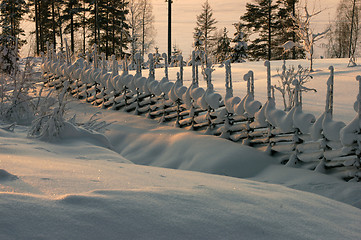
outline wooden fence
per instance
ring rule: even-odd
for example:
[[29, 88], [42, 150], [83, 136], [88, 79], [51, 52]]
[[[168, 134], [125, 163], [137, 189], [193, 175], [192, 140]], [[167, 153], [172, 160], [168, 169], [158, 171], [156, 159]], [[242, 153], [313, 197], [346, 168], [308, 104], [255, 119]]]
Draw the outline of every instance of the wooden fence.
[[[183, 61], [180, 56], [180, 67], [175, 83], [169, 80], [167, 62], [165, 66], [165, 76], [159, 81], [155, 79], [155, 73], [153, 55], [149, 55], [149, 73], [147, 77], [143, 76], [141, 65], [142, 61], [139, 53], [136, 57], [136, 70], [134, 75], [128, 73], [128, 67], [124, 64], [121, 75], [118, 73], [119, 65], [114, 56], [109, 70], [104, 56], [100, 59], [96, 52], [86, 59], [80, 58], [73, 63], [62, 55], [57, 55], [52, 51], [48, 51], [48, 55], [43, 58], [42, 69], [44, 78], [48, 87], [62, 88], [65, 81], [69, 82], [69, 91], [73, 96], [99, 107], [130, 112], [163, 122], [173, 122], [176, 127], [200, 131], [254, 147], [278, 157], [281, 163], [291, 167], [300, 167], [335, 175], [347, 181], [361, 181], [360, 159], [361, 155], [361, 110], [360, 97], [355, 104], [358, 112], [354, 120], [347, 126], [342, 122], [337, 122], [332, 119], [334, 69], [330, 67], [330, 75], [327, 85], [327, 97], [324, 113], [317, 119], [312, 115], [303, 112], [296, 80], [296, 101], [292, 109], [286, 112], [276, 108], [274, 95], [272, 91], [270, 71], [270, 63], [266, 61], [265, 66], [267, 70], [267, 101], [264, 105], [254, 99], [254, 75], [252, 71], [245, 74], [244, 78], [247, 82], [247, 95], [242, 98], [233, 95], [231, 65], [229, 61], [225, 63], [225, 70], [226, 93], [224, 97], [214, 91], [212, 83], [212, 68], [208, 66], [204, 68], [196, 61], [196, 53], [193, 53], [192, 68], [192, 80], [191, 85], [187, 87], [183, 85]], [[208, 84], [206, 90], [199, 87], [198, 80], [200, 70]], [[361, 94], [361, 77], [357, 77], [360, 87]]]

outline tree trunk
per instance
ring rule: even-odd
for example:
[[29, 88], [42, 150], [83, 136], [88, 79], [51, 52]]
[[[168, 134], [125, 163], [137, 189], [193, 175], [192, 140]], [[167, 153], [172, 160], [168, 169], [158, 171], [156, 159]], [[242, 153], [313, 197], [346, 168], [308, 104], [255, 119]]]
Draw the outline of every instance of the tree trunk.
[[85, 0], [83, 0], [83, 54], [85, 54], [86, 42], [86, 16], [85, 5], [86, 7], [85, 3]]
[[71, 32], [71, 50], [73, 54], [74, 52], [74, 44], [75, 46], [74, 37], [74, 18], [72, 12], [71, 14], [71, 20], [70, 18], [71, 22], [70, 24], [71, 30], [70, 28]]
[[98, 45], [97, 37], [97, 33], [98, 19], [98, 7], [97, 0], [95, 0], [94, 4], [95, 6], [94, 5], [95, 9], [95, 15], [94, 22], [95, 20], [94, 25], [94, 36], [95, 44]]
[[[106, 45], [105, 47], [106, 59], [108, 59], [109, 53], [109, 11], [107, 11], [106, 20]], [[107, 1], [107, 7], [109, 10], [109, 1]]]
[[268, 19], [268, 59], [270, 62], [271, 58], [271, 6], [272, 0], [269, 0], [269, 4]]
[[[123, 45], [123, 31], [124, 25], [123, 16], [121, 19], [121, 25], [120, 40], [120, 57], [122, 60], [123, 56], [123, 49], [122, 51]], [[124, 14], [124, 0], [122, 2], [121, 9]]]
[[56, 51], [56, 30], [55, 15], [55, 9], [54, 0], [52, 0], [52, 19], [53, 35], [53, 42], [54, 48]]
[[[295, 9], [295, 5], [297, 0], [293, 0], [292, 5], [292, 14], [295, 18], [296, 13]], [[295, 44], [296, 42], [296, 34], [294, 30], [292, 32], [292, 40]], [[296, 59], [296, 51], [295, 47], [293, 47], [292, 52], [292, 58], [295, 59]]]
[[36, 42], [36, 54], [39, 55], [40, 53], [39, 35], [39, 19], [38, 0], [35, 0], [34, 4], [35, 6], [35, 26]]
[[64, 46], [63, 41], [62, 22], [60, 16], [60, 9], [61, 8], [57, 7], [57, 10], [59, 18], [59, 25], [58, 23], [59, 27], [60, 42], [60, 46], [62, 50], [63, 48], [63, 44]]
[[39, 37], [40, 43], [40, 51], [44, 52], [44, 41], [43, 34], [42, 21], [43, 23], [42, 19], [41, 14], [40, 14], [42, 10], [43, 6], [41, 1], [40, 0], [39, 7], [39, 18], [40, 22], [39, 23], [39, 35], [40, 39]]
[[115, 54], [115, 17], [113, 13], [112, 20], [112, 54], [116, 55]]
[[[146, 6], [146, 1], [144, 1], [143, 11], [142, 14], [143, 14], [142, 17], [142, 49], [141, 56], [142, 54], [142, 59], [144, 59], [145, 51], [145, 22]], [[170, 1], [172, 0], [168, 0]]]

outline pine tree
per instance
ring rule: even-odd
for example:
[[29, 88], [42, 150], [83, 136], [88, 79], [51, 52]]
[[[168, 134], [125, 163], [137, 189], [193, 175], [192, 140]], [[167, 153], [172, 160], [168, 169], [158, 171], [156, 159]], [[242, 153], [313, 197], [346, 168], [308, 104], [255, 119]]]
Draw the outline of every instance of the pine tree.
[[80, 15], [86, 9], [83, 9], [81, 3], [77, 0], [68, 0], [70, 1], [66, 1], [63, 12], [62, 17], [62, 21], [65, 24], [64, 33], [69, 34], [70, 34], [70, 48], [73, 53], [74, 53], [75, 49], [75, 37], [74, 35], [76, 31], [80, 28], [81, 24]]
[[212, 53], [215, 43], [214, 33], [217, 29], [215, 25], [216, 25], [217, 22], [213, 16], [213, 11], [207, 0], [206, 0], [204, 4], [202, 6], [202, 10], [201, 14], [197, 16], [197, 21], [196, 23], [197, 25], [194, 30], [195, 30], [195, 35], [198, 31], [203, 33], [200, 40], [202, 41], [201, 50], [203, 50], [206, 54], [208, 56]]
[[217, 62], [220, 63], [224, 62], [225, 61], [230, 58], [231, 51], [231, 47], [230, 46], [231, 40], [228, 36], [228, 32], [226, 28], [225, 27], [221, 36], [217, 38], [217, 43], [216, 48], [214, 52], [215, 57]]
[[[241, 18], [242, 23], [249, 29], [251, 35], [255, 35], [254, 39], [248, 47], [248, 53], [250, 58], [254, 60], [265, 59], [279, 59], [283, 57], [278, 54], [280, 44], [275, 42], [275, 36], [281, 32], [279, 27], [280, 23], [277, 17], [277, 10], [279, 7], [279, 3], [271, 0], [254, 0], [254, 3], [246, 3], [246, 12]], [[264, 51], [267, 49], [269, 51]]]
[[25, 36], [24, 31], [21, 27], [20, 23], [23, 18], [25, 14], [29, 12], [28, 4], [24, 0], [2, 0], [0, 4], [0, 23], [2, 31], [0, 36], [10, 36], [13, 38], [18, 38], [18, 47], [20, 47], [27, 42], [25, 40], [20, 40], [20, 37]]
[[239, 62], [244, 62], [244, 60], [247, 56], [247, 52], [246, 54], [247, 48], [246, 37], [244, 32], [242, 30], [243, 27], [241, 23], [237, 23], [239, 24], [234, 24], [236, 31], [234, 35], [235, 36], [233, 40], [231, 41], [235, 44], [234, 47], [230, 50], [232, 50], [231, 57], [231, 61], [232, 63]]
[[[297, 45], [301, 45], [299, 36], [296, 33], [294, 17], [297, 15], [296, 9], [296, 5], [300, 0], [280, 0], [280, 5], [278, 11], [277, 16], [280, 22], [280, 28], [282, 31], [277, 35], [275, 37], [276, 42], [282, 45], [288, 41], [292, 41]], [[278, 49], [277, 53], [278, 55], [282, 54], [284, 59], [299, 59], [305, 57], [304, 48], [298, 48], [294, 47], [291, 51], [284, 52], [283, 49]]]
[[107, 57], [113, 54], [124, 56], [124, 50], [127, 49], [127, 45], [129, 37], [129, 26], [126, 21], [126, 15], [129, 13], [127, 8], [128, 2], [124, 0], [119, 1], [101, 0], [86, 0], [91, 1], [89, 4], [89, 16], [87, 21], [88, 29], [90, 29], [91, 33], [89, 36], [89, 45], [93, 45], [95, 43], [98, 45], [101, 52], [105, 52], [106, 56]]
[[36, 40], [37, 50], [37, 55], [41, 52], [46, 52], [46, 43], [48, 42], [53, 45], [54, 41], [54, 33], [52, 11], [52, 2], [55, 1], [55, 5], [58, 2], [54, 0], [28, 0], [29, 5], [34, 9], [32, 12], [35, 15], [32, 15], [36, 24], [35, 32], [37, 41]]
[[112, 46], [112, 54], [118, 55], [121, 57], [119, 58], [124, 58], [125, 52], [128, 48], [128, 45], [130, 37], [129, 30], [130, 28], [126, 18], [129, 12], [129, 10], [127, 9], [129, 2], [125, 1], [126, 0], [123, 0], [119, 1], [115, 1], [111, 3], [114, 5], [113, 10], [111, 16]]

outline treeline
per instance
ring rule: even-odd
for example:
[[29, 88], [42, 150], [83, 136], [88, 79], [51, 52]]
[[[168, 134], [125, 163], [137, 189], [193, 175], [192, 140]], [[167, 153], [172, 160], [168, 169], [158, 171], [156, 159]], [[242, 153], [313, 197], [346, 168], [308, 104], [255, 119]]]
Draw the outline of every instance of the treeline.
[[65, 38], [70, 48], [73, 53], [85, 53], [87, 49], [91, 48], [93, 44], [97, 44], [100, 51], [105, 53], [107, 57], [114, 54], [119, 58], [123, 58], [137, 51], [141, 52], [143, 56], [147, 50], [151, 47], [154, 41], [154, 34], [152, 6], [150, 0], [49, 0], [1, 0], [0, 5], [2, 35], [12, 36], [21, 40], [21, 45], [27, 43], [24, 39], [24, 31], [19, 24], [25, 16], [29, 16], [35, 22], [35, 31], [31, 34], [35, 34], [34, 52], [38, 55], [42, 52], [46, 52], [47, 43], [54, 45], [56, 49], [65, 49]]
[[240, 16], [240, 20], [234, 24], [235, 28], [235, 36], [229, 37], [227, 28], [219, 30], [215, 27], [217, 22], [213, 15], [213, 11], [208, 1], [206, 0], [202, 6], [202, 11], [197, 17], [197, 25], [194, 31], [194, 42], [199, 44], [194, 44], [194, 48], [205, 52], [215, 62], [222, 62], [226, 59], [230, 59], [234, 62], [239, 62], [245, 59], [252, 60], [256, 60], [265, 59], [269, 60], [290, 59], [298, 59], [307, 57], [311, 59], [311, 71], [312, 69], [312, 60], [314, 53], [314, 49], [316, 42], [324, 38], [326, 39], [322, 45], [326, 49], [325, 56], [343, 58], [345, 57], [354, 58], [357, 53], [357, 45], [361, 31], [361, 9], [359, 0], [340, 0], [335, 19], [323, 31], [317, 32], [313, 29], [311, 23], [314, 17], [321, 13], [323, 9], [316, 10], [306, 4], [307, 2], [302, 4], [299, 0], [249, 0], [246, 6], [246, 11]]

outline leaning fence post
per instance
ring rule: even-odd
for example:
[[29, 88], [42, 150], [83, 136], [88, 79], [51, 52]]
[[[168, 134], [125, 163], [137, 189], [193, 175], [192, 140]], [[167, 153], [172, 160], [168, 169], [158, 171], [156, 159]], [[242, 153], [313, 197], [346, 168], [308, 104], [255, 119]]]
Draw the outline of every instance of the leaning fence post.
[[64, 39], [66, 47], [66, 54], [67, 64], [70, 65], [71, 63], [70, 55], [70, 51], [68, 45], [67, 40], [65, 37]]

